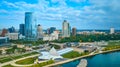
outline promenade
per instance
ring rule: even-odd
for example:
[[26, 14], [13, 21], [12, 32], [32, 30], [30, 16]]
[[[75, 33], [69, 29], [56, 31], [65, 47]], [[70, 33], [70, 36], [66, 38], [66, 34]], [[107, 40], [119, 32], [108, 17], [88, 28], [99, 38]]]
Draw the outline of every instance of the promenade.
[[70, 62], [76, 60], [87, 57], [93, 56], [99, 54], [106, 53], [110, 52], [119, 51], [120, 49], [115, 49], [113, 50], [104, 51], [97, 53], [92, 54], [81, 56], [76, 58], [70, 59], [63, 61], [52, 64], [45, 66], [43, 67], [52, 67], [58, 65], [59, 65]]
[[[45, 66], [43, 67], [52, 67], [58, 65], [59, 65], [73, 61], [79, 59], [87, 57], [92, 56], [99, 54], [106, 53], [110, 52], [119, 51], [120, 49], [115, 49], [113, 50], [103, 51], [98, 53], [94, 53], [87, 55], [82, 56], [75, 58], [62, 61], [55, 63]], [[1, 64], [0, 63], [0, 67], [2, 67], [2, 66], [10, 64], [17, 67], [21, 67], [30, 66], [34, 64], [25, 65], [21, 65], [14, 63], [17, 61], [21, 60], [32, 57], [39, 56], [39, 54], [35, 54], [37, 55], [34, 55], [22, 58], [18, 59], [8, 62]]]

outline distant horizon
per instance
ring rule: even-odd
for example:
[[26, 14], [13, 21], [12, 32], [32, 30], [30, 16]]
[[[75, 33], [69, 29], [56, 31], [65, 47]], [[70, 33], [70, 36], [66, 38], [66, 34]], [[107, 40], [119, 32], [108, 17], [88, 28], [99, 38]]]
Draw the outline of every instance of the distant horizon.
[[[105, 31], [110, 31], [110, 29], [77, 29], [77, 31], [95, 31], [93, 30], [98, 31], [104, 30]], [[115, 29], [116, 31], [120, 31], [120, 29]], [[58, 30], [63, 30], [61, 29], [55, 29]], [[44, 31], [48, 29], [43, 29]], [[2, 28], [5, 29], [9, 29], [7, 28]], [[14, 30], [18, 30], [20, 29], [16, 29]], [[2, 30], [1, 28], [0, 31]], [[71, 27], [71, 29], [72, 29], [72, 28]]]

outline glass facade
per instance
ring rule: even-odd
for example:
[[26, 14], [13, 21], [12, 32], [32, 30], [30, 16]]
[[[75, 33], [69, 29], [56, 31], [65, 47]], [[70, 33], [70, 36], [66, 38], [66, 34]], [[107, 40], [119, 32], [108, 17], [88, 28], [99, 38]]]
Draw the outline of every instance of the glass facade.
[[9, 28], [8, 29], [9, 33], [14, 33], [15, 32], [15, 28], [13, 27]]
[[54, 32], [56, 29], [55, 27], [51, 27], [50, 30], [50, 34]]
[[25, 33], [25, 25], [24, 24], [20, 24], [19, 28], [20, 26], [19, 30], [20, 29], [19, 31], [21, 35], [22, 34], [24, 37]]
[[35, 18], [32, 12], [26, 12], [25, 15], [25, 37], [28, 39], [32, 39], [36, 38], [36, 29], [35, 22], [36, 24]]
[[62, 33], [63, 37], [70, 37], [70, 25], [69, 24], [65, 19], [62, 26], [63, 26], [62, 30], [63, 28]]

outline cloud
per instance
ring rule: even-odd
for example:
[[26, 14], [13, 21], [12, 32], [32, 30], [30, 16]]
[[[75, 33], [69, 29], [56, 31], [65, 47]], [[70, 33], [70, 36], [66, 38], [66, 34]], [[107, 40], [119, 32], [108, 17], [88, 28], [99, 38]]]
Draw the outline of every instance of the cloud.
[[[29, 11], [35, 12], [37, 17], [39, 21], [46, 21], [44, 20], [53, 21], [63, 21], [65, 19], [69, 21], [71, 22], [69, 23], [75, 23], [79, 22], [81, 24], [99, 24], [103, 25], [111, 23], [115, 26], [116, 25], [112, 23], [114, 23], [119, 24], [120, 18], [120, 11], [119, 13], [120, 9], [119, 10], [120, 6], [119, 4], [120, 0], [69, 0], [69, 3], [70, 2], [73, 2], [78, 4], [81, 3], [88, 1], [90, 5], [80, 6], [75, 6], [77, 7], [71, 6], [69, 6], [67, 2], [68, 2], [68, 1], [68, 0], [55, 0], [51, 0], [51, 2], [47, 0], [38, 0], [38, 3], [28, 3], [24, 1], [13, 2], [3, 1], [2, 4], [3, 5], [7, 7], [8, 8], [13, 9], [15, 9], [10, 12], [8, 10], [4, 9], [0, 9], [1, 14], [2, 13], [5, 13], [9, 15], [4, 17], [8, 18], [10, 17], [11, 19], [14, 18], [15, 20], [15, 18], [21, 22], [24, 22], [24, 12]], [[18, 19], [19, 16], [22, 19]], [[11, 15], [14, 17], [11, 17], [9, 16]], [[56, 4], [57, 2], [57, 6]], [[4, 19], [6, 18], [2, 18]]]
[[3, 1], [3, 4], [7, 5], [8, 7], [17, 8], [18, 8], [18, 6], [12, 3], [5, 1]]
[[1, 9], [0, 12], [0, 14], [8, 14], [9, 12], [7, 10]]
[[81, 2], [85, 2], [87, 0], [69, 0], [72, 2], [80, 3]]

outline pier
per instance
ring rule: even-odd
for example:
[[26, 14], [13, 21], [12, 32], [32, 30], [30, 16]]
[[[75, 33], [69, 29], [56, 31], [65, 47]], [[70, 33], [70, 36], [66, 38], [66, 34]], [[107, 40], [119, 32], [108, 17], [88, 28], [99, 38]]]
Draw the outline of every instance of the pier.
[[78, 67], [87, 67], [87, 60], [85, 59], [81, 59], [80, 63], [76, 66]]

